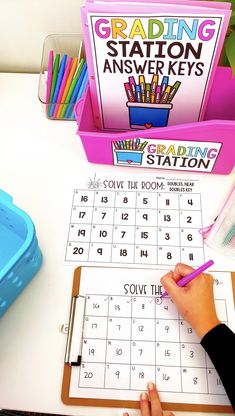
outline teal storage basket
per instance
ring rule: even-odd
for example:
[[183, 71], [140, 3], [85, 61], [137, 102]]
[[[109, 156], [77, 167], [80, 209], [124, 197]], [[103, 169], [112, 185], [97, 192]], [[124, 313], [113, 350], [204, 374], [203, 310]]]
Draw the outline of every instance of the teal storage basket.
[[42, 263], [42, 255], [39, 248], [34, 225], [29, 216], [19, 208], [14, 205], [11, 196], [0, 190], [0, 317], [4, 314], [7, 309], [38, 271]]

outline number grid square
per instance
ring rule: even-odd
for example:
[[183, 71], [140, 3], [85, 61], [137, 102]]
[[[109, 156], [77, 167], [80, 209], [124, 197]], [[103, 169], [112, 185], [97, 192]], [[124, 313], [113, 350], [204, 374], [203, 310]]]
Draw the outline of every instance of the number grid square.
[[[116, 390], [126, 390], [141, 391], [146, 388], [146, 383], [150, 380], [156, 383], [160, 392], [172, 392], [196, 394], [211, 394], [218, 395], [225, 394], [222, 384], [214, 368], [207, 355], [201, 346], [200, 341], [188, 323], [181, 318], [170, 298], [163, 299], [147, 296], [102, 295], [90, 294], [86, 296], [86, 304], [82, 343], [82, 360], [78, 382], [78, 388], [90, 388]], [[215, 300], [222, 316], [226, 316], [226, 300]]]
[[86, 263], [102, 263], [148, 265], [172, 266], [181, 261], [196, 267], [203, 263], [205, 258], [203, 239], [199, 231], [202, 226], [202, 218], [201, 197], [200, 193], [185, 194], [174, 192], [150, 192], [143, 191], [87, 190], [78, 189], [74, 191], [67, 242], [65, 260]]

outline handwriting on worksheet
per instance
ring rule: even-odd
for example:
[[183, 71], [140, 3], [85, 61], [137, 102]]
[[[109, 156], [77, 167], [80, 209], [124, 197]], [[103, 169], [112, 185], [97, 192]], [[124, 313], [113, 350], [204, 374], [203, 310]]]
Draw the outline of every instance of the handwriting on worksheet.
[[[224, 394], [224, 390], [218, 376], [214, 377], [215, 369], [199, 342], [198, 338], [188, 323], [180, 318], [173, 303], [170, 299], [164, 299], [148, 297], [129, 297], [98, 295], [87, 295], [86, 304], [86, 311], [82, 349], [82, 362], [79, 383], [79, 387], [110, 389], [145, 390], [149, 379], [157, 383], [159, 391], [172, 392]], [[225, 300], [216, 300], [217, 305], [223, 312], [222, 318], [226, 322]]]
[[[81, 366], [72, 368], [70, 391], [70, 397], [110, 398], [115, 399], [138, 400], [140, 392], [145, 390], [149, 381], [155, 382], [160, 393], [163, 401], [183, 403], [228, 404], [228, 399], [220, 379], [210, 359], [201, 345], [199, 339], [191, 326], [179, 314], [173, 302], [170, 298], [161, 299], [162, 287], [160, 283], [160, 279], [165, 270], [141, 269], [123, 269], [121, 274], [118, 268], [87, 268], [82, 269], [80, 292], [86, 299], [82, 339], [81, 340]], [[232, 323], [234, 311], [230, 274], [214, 272], [214, 292], [216, 309], [219, 319], [228, 325]]]
[[162, 178], [156, 178], [152, 175], [142, 175], [142, 179], [138, 181], [130, 178], [123, 180], [115, 178], [86, 180], [87, 186], [83, 188], [74, 190], [66, 253], [66, 260], [70, 261], [103, 263], [171, 266], [180, 261], [197, 267], [204, 262], [204, 248], [202, 238], [199, 230], [202, 226], [202, 217], [201, 198], [198, 181], [190, 180], [178, 180]]

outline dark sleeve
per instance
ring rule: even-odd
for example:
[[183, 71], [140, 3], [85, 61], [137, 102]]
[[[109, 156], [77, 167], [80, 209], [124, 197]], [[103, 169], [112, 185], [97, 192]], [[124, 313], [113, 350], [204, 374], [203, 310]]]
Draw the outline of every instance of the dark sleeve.
[[216, 369], [226, 391], [235, 412], [235, 334], [224, 324], [220, 324], [211, 330], [202, 338], [201, 343], [205, 350], [209, 356]]

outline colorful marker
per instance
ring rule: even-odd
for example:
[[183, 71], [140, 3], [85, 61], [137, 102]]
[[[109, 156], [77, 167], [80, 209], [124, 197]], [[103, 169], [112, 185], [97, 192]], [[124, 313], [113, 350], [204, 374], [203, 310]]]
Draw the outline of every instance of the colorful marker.
[[136, 102], [140, 102], [138, 103], [142, 102], [141, 91], [141, 89], [140, 85], [137, 84], [136, 87], [135, 94]]
[[138, 137], [136, 140], [136, 147], [135, 145], [136, 150], [139, 150], [140, 143], [140, 139]]
[[176, 81], [172, 87], [171, 91], [168, 98], [167, 103], [171, 103], [171, 102], [178, 90], [181, 84], [181, 82], [180, 81]]
[[171, 90], [171, 86], [168, 85], [163, 95], [162, 96], [161, 100], [160, 101], [161, 104], [165, 103], [163, 104], [167, 103], [167, 102], [169, 95], [169, 94]]
[[141, 90], [142, 102], [145, 102], [145, 79], [143, 75], [140, 75], [139, 78], [139, 83]]
[[140, 145], [139, 150], [143, 151], [142, 150], [147, 146], [148, 142], [146, 141], [145, 141]]
[[[60, 59], [60, 54], [56, 54], [56, 55], [53, 67], [53, 72], [51, 88], [50, 97], [50, 103], [52, 103], [54, 93], [56, 85], [57, 78], [58, 74]], [[49, 115], [51, 104], [50, 104], [48, 108], [48, 115]]]
[[155, 102], [156, 104], [160, 103], [161, 95], [161, 86], [157, 86], [155, 97]]
[[135, 96], [135, 90], [136, 84], [135, 80], [133, 76], [129, 77], [129, 84], [132, 90], [133, 95]]
[[83, 80], [87, 72], [87, 64], [85, 63], [82, 68], [80, 75], [78, 78], [73, 92], [68, 106], [64, 117], [66, 118], [70, 118], [70, 114], [72, 111], [76, 102], [77, 98], [77, 96], [81, 88]]
[[163, 76], [162, 82], [161, 85], [161, 97], [162, 97], [167, 87], [169, 81], [169, 77], [167, 76]]
[[64, 74], [65, 70], [66, 62], [67, 58], [67, 54], [65, 54], [62, 59], [59, 70], [54, 93], [52, 101], [52, 104], [49, 110], [49, 116], [52, 117], [54, 112], [56, 102], [57, 102], [59, 92]]
[[68, 94], [70, 87], [76, 71], [78, 62], [78, 58], [77, 57], [72, 60], [71, 70], [70, 68], [69, 74], [65, 85], [65, 86], [61, 99], [61, 104], [60, 104], [56, 114], [56, 118], [60, 118], [63, 108], [65, 102], [66, 104], [66, 98]]
[[119, 150], [120, 148], [118, 142], [115, 142], [114, 140], [113, 144], [115, 148], [115, 149]]
[[59, 92], [57, 99], [56, 105], [53, 114], [53, 116], [56, 117], [57, 112], [60, 105], [62, 96], [64, 91], [69, 74], [71, 67], [73, 58], [69, 57], [67, 63], [63, 77], [60, 87]]
[[121, 141], [119, 141], [119, 145], [121, 150], [125, 149], [124, 148], [123, 142]]
[[158, 84], [158, 75], [153, 75], [151, 83], [151, 103], [153, 104], [155, 101], [155, 95]]
[[145, 88], [146, 91], [145, 100], [146, 103], [150, 103], [150, 84], [148, 83], [146, 83]]
[[124, 83], [124, 85], [128, 101], [129, 102], [135, 102], [135, 97], [133, 93], [132, 89], [129, 83]]
[[61, 117], [64, 118], [65, 114], [70, 102], [72, 95], [74, 91], [83, 67], [85, 63], [85, 61], [82, 57], [79, 64], [75, 75], [73, 79], [69, 90], [65, 101], [65, 105], [64, 105], [61, 113]]
[[49, 51], [48, 64], [47, 83], [46, 86], [46, 109], [48, 112], [48, 107], [50, 100], [50, 95], [52, 82], [53, 68], [53, 50], [51, 50]]
[[[75, 102], [77, 103], [82, 96], [88, 84], [88, 72], [87, 69], [83, 78], [82, 83], [77, 96]], [[74, 107], [71, 118], [76, 119], [75, 114], [75, 109]]]

